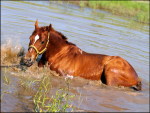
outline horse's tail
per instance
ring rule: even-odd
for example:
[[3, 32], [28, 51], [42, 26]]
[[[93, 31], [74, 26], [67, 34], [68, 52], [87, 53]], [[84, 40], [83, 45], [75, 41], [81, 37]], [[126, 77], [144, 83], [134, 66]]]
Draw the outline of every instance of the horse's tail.
[[138, 77], [138, 83], [134, 86], [132, 88], [137, 91], [143, 90], [142, 89], [142, 84], [140, 79]]

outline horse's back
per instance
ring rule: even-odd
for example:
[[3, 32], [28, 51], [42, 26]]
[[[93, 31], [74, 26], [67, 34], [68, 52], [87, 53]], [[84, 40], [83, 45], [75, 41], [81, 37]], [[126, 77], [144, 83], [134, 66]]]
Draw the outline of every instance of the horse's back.
[[100, 80], [103, 70], [104, 66], [107, 61], [109, 61], [110, 57], [110, 56], [98, 54], [93, 54], [84, 52], [84, 53], [77, 56], [76, 57], [75, 59], [74, 57], [75, 63], [75, 76], [80, 76], [87, 79], [96, 80]]
[[107, 55], [95, 54], [88, 53], [83, 51], [77, 47], [73, 45], [69, 45], [69, 46], [64, 47], [61, 51], [54, 56], [50, 58], [49, 59], [48, 61], [51, 65], [51, 69], [56, 71], [61, 74], [66, 75], [79, 76], [87, 79], [96, 80], [100, 80], [100, 77], [102, 73], [104, 65], [108, 59], [109, 59]]
[[72, 45], [67, 47], [66, 47], [63, 49], [56, 55], [52, 58], [50, 59], [54, 59], [51, 61], [53, 62], [52, 67], [55, 67], [51, 70], [54, 70], [58, 72], [62, 75], [66, 75], [79, 76], [88, 79], [94, 80], [98, 80], [102, 79], [103, 76], [105, 76], [106, 82], [107, 85], [111, 85], [129, 86], [137, 85], [139, 82], [138, 76], [134, 69], [127, 61], [122, 58], [118, 56], [111, 56], [99, 54], [93, 54], [85, 52], [76, 47]]

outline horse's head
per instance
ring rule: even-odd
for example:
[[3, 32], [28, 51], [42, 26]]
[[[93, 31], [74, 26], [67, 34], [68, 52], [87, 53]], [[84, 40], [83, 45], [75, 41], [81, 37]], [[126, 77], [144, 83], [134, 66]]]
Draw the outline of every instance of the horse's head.
[[30, 39], [28, 51], [23, 59], [23, 63], [27, 66], [31, 66], [38, 56], [38, 55], [43, 54], [46, 50], [49, 44], [50, 30], [51, 28], [52, 30], [51, 23], [49, 26], [41, 27], [38, 26], [38, 21], [36, 21], [35, 24], [35, 29], [30, 37]]

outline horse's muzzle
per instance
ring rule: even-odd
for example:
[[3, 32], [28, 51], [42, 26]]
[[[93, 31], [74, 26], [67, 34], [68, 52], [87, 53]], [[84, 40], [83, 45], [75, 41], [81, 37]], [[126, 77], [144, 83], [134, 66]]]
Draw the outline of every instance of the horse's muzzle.
[[34, 63], [32, 59], [30, 58], [23, 58], [22, 60], [22, 64], [28, 67], [29, 67]]

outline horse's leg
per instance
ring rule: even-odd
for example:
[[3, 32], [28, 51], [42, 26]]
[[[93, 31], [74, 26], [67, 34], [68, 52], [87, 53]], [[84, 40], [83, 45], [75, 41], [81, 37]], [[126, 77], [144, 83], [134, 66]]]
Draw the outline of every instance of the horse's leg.
[[137, 86], [137, 90], [141, 90], [141, 85], [138, 85], [142, 83], [140, 82], [137, 74], [133, 68], [127, 61], [120, 57], [117, 57], [117, 56], [111, 60], [105, 65], [104, 69], [104, 73], [106, 80], [106, 84], [112, 86], [122, 86], [131, 87], [135, 85]]
[[46, 63], [45, 55], [43, 54], [39, 62], [38, 63], [38, 67], [44, 67], [44, 66]]

